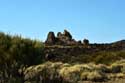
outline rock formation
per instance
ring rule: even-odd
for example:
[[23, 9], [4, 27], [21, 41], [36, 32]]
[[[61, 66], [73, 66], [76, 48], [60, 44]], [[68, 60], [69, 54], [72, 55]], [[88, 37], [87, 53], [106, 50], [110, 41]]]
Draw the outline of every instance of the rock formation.
[[53, 45], [56, 43], [56, 38], [54, 32], [49, 32], [47, 38], [47, 40], [45, 42], [46, 44]]
[[[56, 38], [54, 32], [49, 32], [47, 39], [45, 42], [46, 45], [81, 45], [82, 44], [81, 41], [76, 41], [76, 40], [72, 38], [72, 36], [69, 31], [65, 30], [64, 31], [63, 33], [59, 32], [58, 31], [57, 36]], [[88, 43], [90, 42], [86, 39], [82, 42], [86, 45], [90, 44]]]
[[84, 45], [89, 45], [89, 40], [88, 39], [84, 39], [83, 42]]
[[47, 38], [45, 42], [46, 45], [67, 45], [76, 44], [76, 42], [73, 38], [72, 40], [72, 35], [70, 34], [71, 33], [66, 30], [65, 29], [63, 33], [59, 32], [58, 31], [57, 36], [56, 38], [54, 32], [49, 32]]
[[72, 39], [72, 35], [66, 30], [65, 29], [63, 35], [65, 36], [67, 40], [71, 40]]

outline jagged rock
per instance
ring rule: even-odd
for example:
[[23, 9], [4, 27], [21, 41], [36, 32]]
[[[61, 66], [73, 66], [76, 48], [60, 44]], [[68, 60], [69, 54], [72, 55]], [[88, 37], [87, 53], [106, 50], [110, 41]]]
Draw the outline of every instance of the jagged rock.
[[67, 45], [71, 45], [73, 43], [77, 43], [72, 40], [72, 35], [66, 30], [64, 30], [63, 35], [60, 31], [57, 35], [58, 40], [58, 44]]
[[70, 40], [72, 39], [72, 35], [66, 30], [65, 29], [63, 35]]
[[56, 43], [56, 38], [54, 32], [49, 32], [47, 37], [47, 41], [46, 39], [45, 43], [48, 44], [52, 45]]
[[59, 33], [58, 31], [57, 36], [59, 39], [62, 35], [62, 33], [60, 32]]

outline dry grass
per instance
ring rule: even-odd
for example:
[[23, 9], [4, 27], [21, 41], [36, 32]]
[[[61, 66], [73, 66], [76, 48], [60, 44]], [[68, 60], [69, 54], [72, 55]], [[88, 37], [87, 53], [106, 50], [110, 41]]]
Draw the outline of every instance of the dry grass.
[[107, 80], [109, 81], [113, 79], [125, 79], [125, 61], [119, 61], [115, 63], [114, 63], [109, 66], [102, 64], [100, 64], [96, 65], [92, 63], [84, 64], [75, 64], [73, 65], [65, 63], [59, 62], [51, 63], [53, 62], [47, 62], [43, 64], [35, 66], [28, 67], [25, 71], [24, 73], [25, 77], [25, 80], [34, 79], [34, 80], [39, 78], [50, 79], [60, 78], [60, 76], [63, 80], [74, 83], [73, 82], [77, 83], [81, 81], [88, 81], [99, 82], [103, 82]]

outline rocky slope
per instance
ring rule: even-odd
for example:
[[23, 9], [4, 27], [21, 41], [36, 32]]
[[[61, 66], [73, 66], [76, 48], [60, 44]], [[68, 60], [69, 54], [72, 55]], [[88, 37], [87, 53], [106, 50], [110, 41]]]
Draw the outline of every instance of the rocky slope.
[[[45, 49], [44, 47], [45, 57], [48, 59], [46, 60], [58, 61], [62, 61], [66, 62], [68, 61], [72, 61], [85, 62], [81, 60], [84, 58], [82, 57], [86, 57], [86, 55], [91, 56], [98, 55], [100, 53], [100, 56], [103, 54], [107, 55], [109, 55], [104, 52], [109, 52], [109, 54], [112, 52], [118, 52], [122, 51], [125, 52], [125, 40], [123, 40], [111, 43], [104, 43], [100, 44], [96, 43], [89, 43], [89, 40], [87, 39], [83, 39], [83, 41], [77, 41], [74, 39], [73, 38], [70, 32], [66, 30], [65, 29], [63, 33], [59, 32], [58, 32], [57, 36], [53, 33], [55, 32], [49, 32], [47, 38], [45, 42]], [[102, 54], [101, 54], [100, 52], [102, 52]], [[119, 59], [119, 57], [116, 58]], [[80, 58], [78, 59], [75, 58]]]

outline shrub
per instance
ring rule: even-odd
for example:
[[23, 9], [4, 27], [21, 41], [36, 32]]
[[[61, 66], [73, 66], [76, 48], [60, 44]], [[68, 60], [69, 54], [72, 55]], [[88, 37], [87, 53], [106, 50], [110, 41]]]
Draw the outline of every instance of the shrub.
[[120, 73], [120, 72], [124, 73], [125, 71], [125, 60], [119, 60], [121, 61], [117, 61], [110, 66], [112, 72], [115, 73]]
[[100, 71], [93, 71], [89, 73], [87, 77], [88, 80], [95, 81], [104, 81], [106, 77], [105, 74]]
[[71, 82], [75, 82], [79, 80], [81, 78], [79, 77], [80, 69], [79, 68], [71, 67], [65, 67], [61, 69], [59, 73], [61, 76], [61, 78], [62, 76], [64, 80]]
[[55, 63], [47, 62], [45, 63], [40, 65], [34, 66], [32, 66], [30, 67], [25, 70], [24, 75], [25, 76], [24, 79], [26, 80], [30, 80], [28, 79], [33, 80], [38, 80], [42, 81], [43, 80], [48, 80], [46, 79], [51, 80], [53, 80], [58, 78], [59, 80], [60, 78], [59, 73], [58, 72], [60, 68], [61, 68], [63, 64], [60, 62]]
[[80, 79], [83, 80], [87, 80], [88, 78], [88, 74], [91, 72], [82, 72], [80, 76]]
[[[110, 80], [116, 78], [114, 79], [119, 78], [124, 78], [125, 74], [121, 71], [119, 71], [119, 66], [123, 65], [123, 63], [119, 62], [114, 63], [109, 66], [101, 64], [96, 65], [92, 63], [84, 64], [70, 64], [59, 62], [47, 62], [39, 65], [33, 66], [26, 68], [26, 70], [24, 72], [24, 76], [26, 81], [33, 81], [37, 80], [39, 81], [43, 81], [43, 80], [47, 82], [47, 81], [58, 80], [58, 82], [62, 82], [62, 81], [74, 83], [74, 82], [77, 83], [80, 81], [92, 81], [99, 82], [106, 81], [108, 79]], [[118, 70], [117, 68], [118, 66]]]
[[116, 74], [116, 78], [124, 78], [125, 76], [125, 74], [121, 73], [117, 73], [119, 74]]
[[96, 66], [96, 70], [98, 70], [105, 73], [110, 73], [111, 71], [109, 67], [104, 64], [99, 64], [97, 65]]

